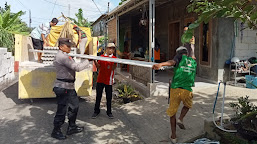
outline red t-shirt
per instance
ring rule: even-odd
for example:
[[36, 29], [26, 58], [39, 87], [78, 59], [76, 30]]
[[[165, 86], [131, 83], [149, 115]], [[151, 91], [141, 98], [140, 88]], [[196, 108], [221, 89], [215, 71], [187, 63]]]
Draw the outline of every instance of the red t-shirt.
[[[97, 83], [103, 83], [107, 85], [111, 85], [113, 84], [114, 70], [112, 70], [112, 68], [114, 64], [114, 62], [111, 62], [98, 60], [98, 64], [100, 65], [99, 74], [98, 73]], [[108, 56], [106, 53], [105, 55], [101, 55], [101, 57], [105, 57], [118, 58], [112, 55]]]

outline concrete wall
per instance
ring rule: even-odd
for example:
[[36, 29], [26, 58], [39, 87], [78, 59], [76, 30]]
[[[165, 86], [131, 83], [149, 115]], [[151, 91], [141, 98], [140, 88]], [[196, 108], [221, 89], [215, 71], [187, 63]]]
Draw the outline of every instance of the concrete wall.
[[7, 81], [5, 80], [10, 80], [14, 78], [14, 57], [11, 52], [7, 52], [7, 48], [0, 48], [0, 82]]
[[[53, 85], [56, 78], [56, 74], [55, 69], [52, 65], [48, 64], [44, 64], [35, 62], [34, 54], [28, 51], [32, 48], [31, 43], [31, 38], [19, 35], [15, 35], [15, 60], [20, 63], [18, 64], [19, 72], [19, 99], [36, 98], [43, 98], [56, 97], [52, 91]], [[92, 69], [87, 69], [76, 73], [75, 88], [79, 96], [87, 96], [91, 95], [92, 91]], [[97, 51], [97, 38], [93, 36], [93, 40], [89, 44], [89, 54], [96, 55]], [[46, 48], [53, 50], [59, 48]], [[0, 58], [2, 58], [1, 54]]]
[[37, 59], [37, 57], [36, 53], [33, 53], [29, 52], [29, 49], [33, 49], [33, 45], [32, 42], [31, 37], [25, 36], [19, 34], [15, 34], [15, 61], [21, 62], [28, 61], [32, 61]]
[[247, 28], [243, 30], [240, 30], [248, 25], [244, 24], [245, 25], [241, 26], [241, 22], [238, 22], [237, 26], [237, 36], [235, 40], [235, 55], [233, 55], [239, 58], [239, 59], [243, 59], [243, 60], [247, 59], [251, 57], [257, 57], [257, 34], [257, 30], [254, 30]]
[[[215, 40], [217, 41], [217, 45], [215, 49], [215, 56], [213, 59], [213, 63], [218, 63], [214, 65], [215, 72], [216, 71], [218, 70], [218, 72], [216, 72], [216, 76], [218, 73], [218, 80], [228, 80], [229, 72], [229, 65], [225, 65], [226, 60], [228, 60], [230, 59], [231, 51], [233, 43], [234, 27], [234, 21], [236, 21], [232, 18], [220, 18], [218, 19], [217, 20], [217, 32], [214, 36], [214, 42]], [[224, 76], [223, 74], [224, 71]]]
[[[36, 62], [32, 62], [26, 61], [28, 62], [23, 62], [20, 64], [19, 71], [19, 99], [38, 98], [51, 98], [55, 97], [55, 95], [52, 90], [53, 88], [54, 83], [56, 79], [56, 72], [55, 68], [51, 65], [45, 66], [47, 65], [40, 64]], [[92, 69], [87, 69], [80, 72], [76, 72], [76, 74], [75, 89], [79, 97], [80, 96], [87, 96], [91, 95], [92, 91]]]

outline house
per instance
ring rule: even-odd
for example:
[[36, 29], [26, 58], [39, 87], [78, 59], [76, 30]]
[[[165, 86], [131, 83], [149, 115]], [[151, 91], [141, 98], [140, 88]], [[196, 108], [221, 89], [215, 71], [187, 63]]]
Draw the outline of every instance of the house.
[[98, 19], [91, 24], [93, 32], [92, 36], [96, 37], [101, 36], [103, 36], [105, 32], [105, 19], [104, 19], [106, 16], [106, 14], [102, 14]]
[[[140, 45], [146, 54], [149, 50], [149, 61], [151, 57], [151, 51], [154, 45], [155, 40], [153, 37], [157, 38], [160, 44], [162, 61], [164, 61], [174, 58], [176, 48], [182, 45], [181, 40], [180, 40], [183, 33], [183, 27], [189, 23], [191, 23], [196, 19], [196, 15], [192, 13], [188, 13], [186, 9], [190, 2], [187, 0], [128, 0], [107, 14], [106, 21], [108, 25], [108, 37], [117, 41], [120, 51], [123, 51], [125, 41], [129, 42], [129, 50], [132, 52], [136, 50]], [[229, 67], [224, 63], [232, 57], [238, 57], [241, 59], [247, 59], [251, 57], [256, 57], [257, 43], [256, 30], [244, 29], [244, 25], [232, 18], [217, 18], [211, 20], [206, 24], [202, 24], [194, 31], [195, 41], [195, 50], [196, 60], [198, 64], [197, 72], [197, 76], [207, 79], [215, 83], [221, 80], [227, 80], [229, 73]], [[152, 82], [151, 80], [147, 82]]]

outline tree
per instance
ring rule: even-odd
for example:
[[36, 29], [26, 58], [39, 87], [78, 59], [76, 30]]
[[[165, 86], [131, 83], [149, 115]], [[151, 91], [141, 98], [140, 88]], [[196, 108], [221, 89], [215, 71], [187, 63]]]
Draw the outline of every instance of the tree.
[[0, 7], [0, 29], [2, 29], [6, 30], [11, 33], [16, 33], [28, 35], [31, 31], [31, 27], [30, 29], [25, 22], [22, 22], [20, 16], [24, 15], [26, 13], [22, 11], [20, 11], [17, 13], [11, 13], [11, 6], [6, 3], [5, 2], [5, 7], [3, 8]]
[[189, 25], [189, 29], [184, 33], [181, 39], [182, 43], [184, 43], [189, 42], [193, 35], [193, 30], [199, 26], [202, 22], [207, 23], [208, 23], [210, 19], [214, 18], [227, 17], [232, 17], [236, 19], [236, 20], [240, 20], [244, 23], [247, 23], [249, 28], [257, 29], [257, 0], [217, 0], [213, 1], [203, 0], [191, 0], [191, 4], [187, 6], [188, 13], [192, 12], [197, 13], [198, 17], [196, 21], [193, 23]]
[[11, 13], [11, 9], [10, 11], [11, 6], [6, 3], [4, 8], [0, 7], [0, 47], [4, 47], [8, 48], [8, 51], [10, 51], [14, 52], [14, 35], [12, 35], [16, 33], [20, 34], [24, 34], [26, 35], [30, 33], [31, 29], [27, 27], [26, 23], [21, 21], [21, 20], [20, 16], [26, 13], [21, 11], [20, 11], [17, 13]]
[[68, 17], [70, 18], [69, 19], [73, 21], [76, 25], [83, 27], [90, 27], [91, 29], [91, 24], [92, 23], [88, 22], [88, 20], [83, 17], [83, 10], [80, 8], [78, 11], [78, 13], [75, 13], [75, 15], [77, 19], [77, 20], [73, 18]]

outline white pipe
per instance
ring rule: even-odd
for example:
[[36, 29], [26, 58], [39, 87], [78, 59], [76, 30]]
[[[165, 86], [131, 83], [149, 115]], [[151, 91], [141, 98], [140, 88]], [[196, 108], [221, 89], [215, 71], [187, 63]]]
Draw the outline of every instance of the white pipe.
[[213, 108], [213, 122], [216, 127], [223, 131], [233, 133], [237, 132], [237, 130], [228, 130], [223, 127], [223, 118], [224, 108], [225, 94], [226, 83], [224, 83], [224, 91], [223, 95], [222, 110], [220, 124], [220, 126], [218, 126], [215, 120], [215, 116], [214, 118], [215, 112], [215, 108], [216, 104], [219, 91], [220, 84], [221, 82], [219, 84], [217, 93]]
[[222, 127], [217, 125], [216, 121], [215, 123], [215, 118], [213, 113], [213, 122], [217, 128], [218, 128], [223, 131], [232, 133], [236, 133], [238, 131], [236, 130], [229, 130], [225, 129]]
[[226, 83], [224, 83], [224, 87], [223, 98], [222, 104], [221, 113], [220, 126], [223, 127], [223, 120], [224, 108], [225, 94], [226, 87]]
[[[69, 56], [83, 58], [88, 59], [99, 60], [112, 62], [116, 63], [120, 63], [125, 64], [132, 65], [145, 67], [152, 68], [153, 65], [158, 63], [150, 62], [140, 61], [124, 59], [114, 58], [105, 57], [89, 55], [75, 54], [70, 54], [72, 53], [68, 54]], [[57, 52], [58, 51], [48, 50], [34, 50], [30, 49], [29, 52], [36, 52], [45, 53], [56, 54]], [[164, 69], [166, 68], [165, 66]]]

